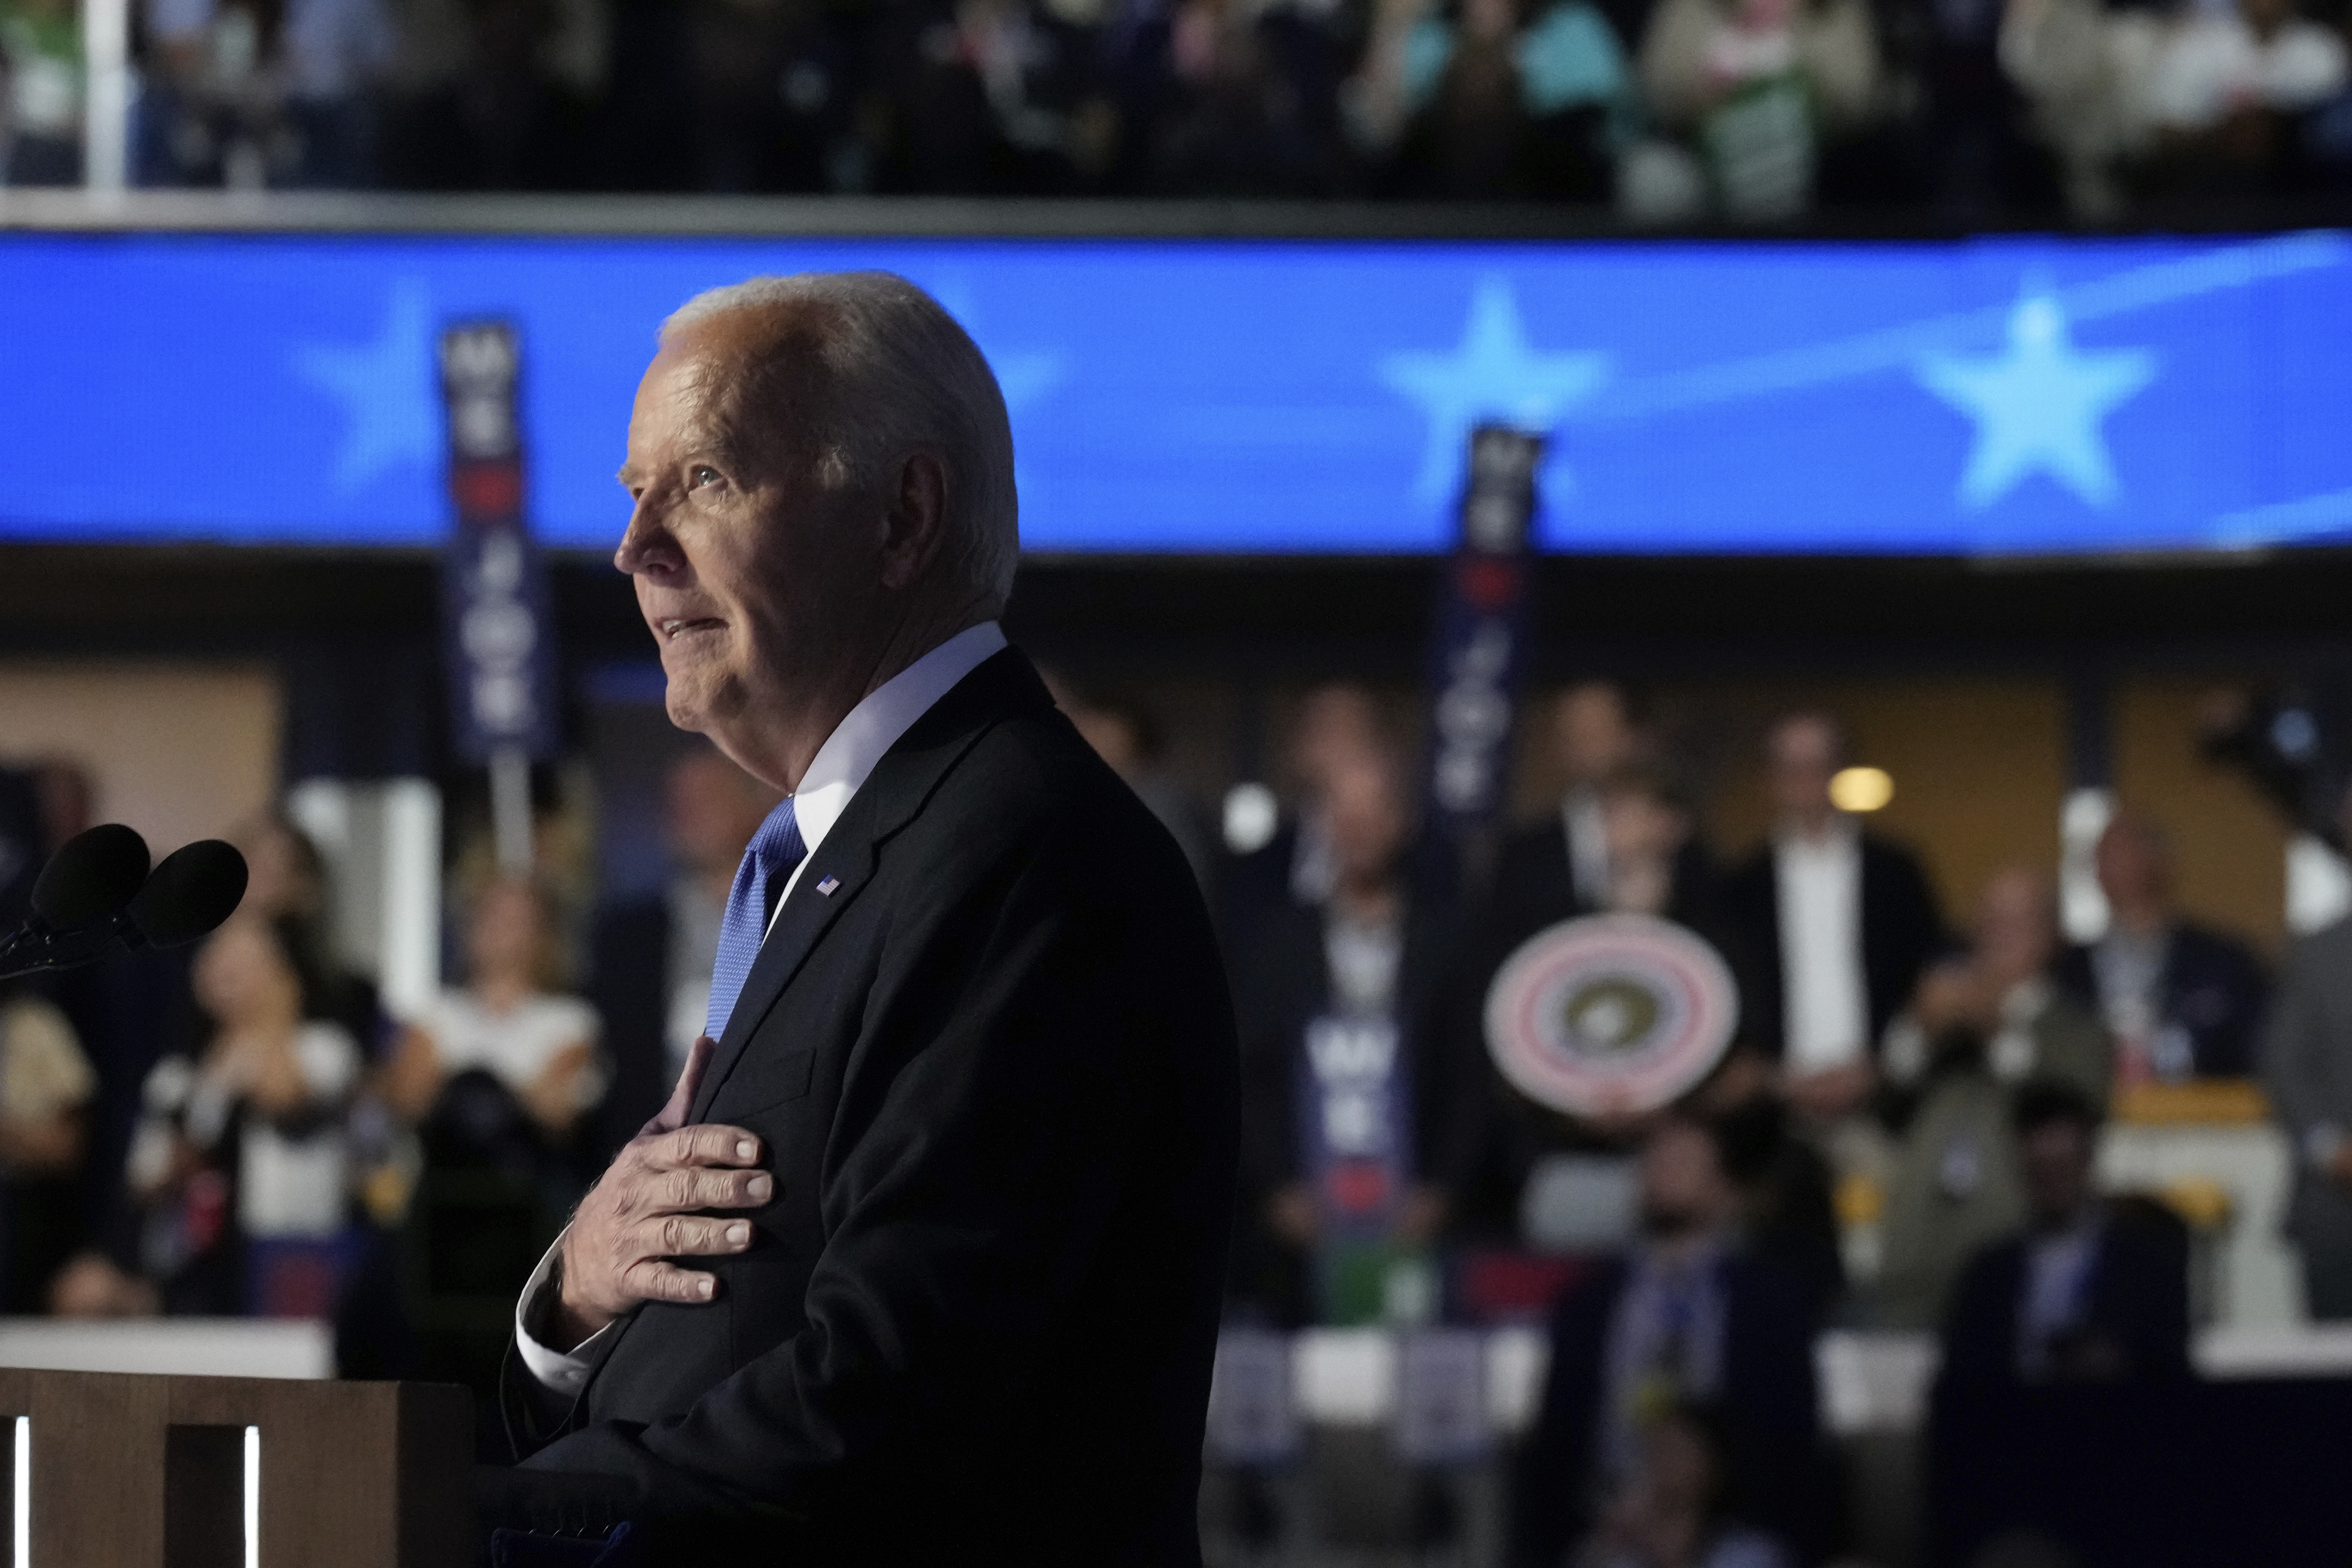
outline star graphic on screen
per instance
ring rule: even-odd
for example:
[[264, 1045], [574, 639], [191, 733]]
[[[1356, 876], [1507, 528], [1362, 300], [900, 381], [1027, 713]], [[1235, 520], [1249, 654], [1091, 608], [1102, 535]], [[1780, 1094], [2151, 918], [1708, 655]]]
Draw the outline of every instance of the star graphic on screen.
[[1591, 396], [1608, 379], [1609, 357], [1598, 353], [1541, 353], [1529, 345], [1512, 289], [1503, 278], [1487, 277], [1476, 285], [1463, 341], [1453, 353], [1402, 352], [1385, 356], [1377, 365], [1381, 380], [1392, 390], [1422, 405], [1428, 420], [1428, 434], [1414, 486], [1415, 499], [1427, 505], [1444, 501], [1460, 479], [1470, 432], [1480, 421], [1499, 420], [1546, 434], [1568, 410]]
[[436, 352], [429, 298], [422, 284], [410, 279], [394, 285], [379, 331], [372, 342], [355, 344], [299, 343], [290, 351], [295, 370], [305, 380], [339, 404], [344, 419], [343, 438], [334, 458], [334, 484], [347, 495], [401, 468], [433, 464], [441, 437], [436, 383]]
[[1921, 384], [1977, 422], [1975, 442], [1958, 492], [1961, 503], [1971, 510], [1990, 506], [2034, 473], [2045, 474], [2092, 506], [2110, 505], [2118, 489], [2101, 426], [2104, 416], [2146, 387], [2156, 375], [2156, 355], [2143, 349], [2087, 353], [2075, 349], [2059, 301], [2045, 289], [2028, 288], [2009, 315], [2005, 350], [1986, 359], [1929, 353], [1916, 367]]

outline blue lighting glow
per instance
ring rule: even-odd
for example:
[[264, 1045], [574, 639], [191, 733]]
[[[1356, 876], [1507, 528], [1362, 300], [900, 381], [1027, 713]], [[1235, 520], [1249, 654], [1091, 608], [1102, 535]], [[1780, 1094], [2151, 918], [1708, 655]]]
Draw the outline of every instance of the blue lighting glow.
[[2323, 232], [2252, 240], [1992, 238], [1940, 244], [1551, 243], [402, 237], [398, 237], [0, 235], [0, 420], [10, 458], [0, 538], [405, 545], [436, 543], [447, 525], [432, 343], [447, 321], [508, 315], [520, 326], [532, 521], [559, 547], [608, 549], [626, 517], [617, 468], [632, 394], [662, 316], [695, 291], [759, 272], [885, 267], [932, 289], [971, 329], [998, 368], [1015, 425], [1024, 544], [1037, 552], [1429, 552], [1444, 546], [1466, 429], [1498, 416], [1551, 431], [1538, 536], [1546, 549], [1621, 552], [2007, 552], [2203, 549], [2351, 538], [2352, 237]]

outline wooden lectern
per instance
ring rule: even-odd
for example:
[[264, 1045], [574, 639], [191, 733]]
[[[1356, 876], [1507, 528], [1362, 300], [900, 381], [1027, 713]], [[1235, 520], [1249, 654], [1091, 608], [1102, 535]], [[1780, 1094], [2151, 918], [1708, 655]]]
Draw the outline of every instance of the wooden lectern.
[[243, 1568], [245, 1562], [247, 1428], [258, 1428], [258, 1561], [262, 1568], [467, 1568], [472, 1560], [469, 1483], [473, 1441], [469, 1393], [450, 1385], [0, 1370], [0, 1433], [14, 1434], [16, 1417], [29, 1417], [29, 1563], [16, 1568]]

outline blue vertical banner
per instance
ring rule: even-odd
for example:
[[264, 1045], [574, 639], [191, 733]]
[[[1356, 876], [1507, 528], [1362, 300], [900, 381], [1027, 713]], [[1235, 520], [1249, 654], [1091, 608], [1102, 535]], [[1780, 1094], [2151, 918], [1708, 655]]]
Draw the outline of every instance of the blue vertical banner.
[[1467, 478], [1461, 502], [1458, 541], [1444, 578], [1436, 620], [1431, 669], [1430, 759], [1424, 816], [1424, 886], [1443, 898], [1458, 891], [1465, 879], [1483, 877], [1493, 829], [1500, 817], [1527, 637], [1531, 536], [1536, 507], [1536, 478], [1545, 456], [1545, 438], [1497, 423], [1477, 425], [1470, 435]]
[[530, 537], [524, 512], [524, 452], [518, 416], [520, 360], [519, 333], [505, 321], [454, 324], [440, 335], [439, 362], [447, 426], [449, 489], [457, 517], [443, 555], [444, 619], [455, 747], [463, 760], [480, 766], [504, 756], [544, 759], [557, 748], [553, 638], [545, 561]]

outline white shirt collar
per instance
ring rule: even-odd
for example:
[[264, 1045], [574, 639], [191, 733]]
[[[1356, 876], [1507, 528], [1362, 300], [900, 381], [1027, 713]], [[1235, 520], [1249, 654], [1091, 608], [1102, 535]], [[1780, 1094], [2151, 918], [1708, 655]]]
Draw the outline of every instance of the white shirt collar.
[[979, 665], [1009, 645], [998, 623], [992, 620], [971, 626], [936, 646], [863, 699], [839, 723], [811, 762], [794, 795], [794, 817], [807, 854], [789, 880], [776, 908], [781, 913], [803, 869], [878, 762], [915, 722]]

